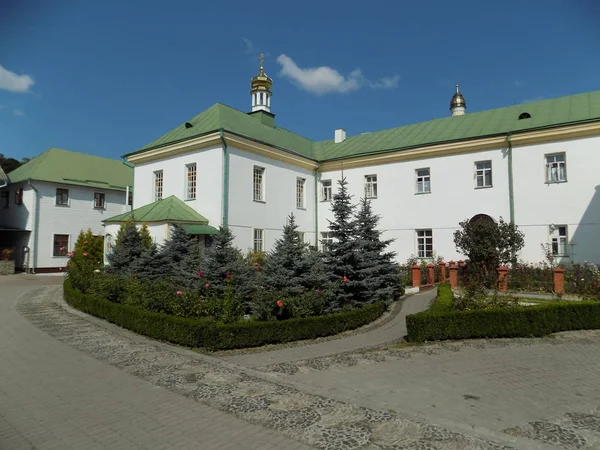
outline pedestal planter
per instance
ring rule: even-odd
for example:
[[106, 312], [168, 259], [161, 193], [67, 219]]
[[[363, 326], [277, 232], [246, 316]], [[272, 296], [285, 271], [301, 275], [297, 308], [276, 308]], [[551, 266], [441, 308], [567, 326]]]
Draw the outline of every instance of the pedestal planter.
[[3, 261], [5, 260], [0, 260], [0, 275], [7, 275], [14, 274], [15, 272], [15, 261], [13, 260]]

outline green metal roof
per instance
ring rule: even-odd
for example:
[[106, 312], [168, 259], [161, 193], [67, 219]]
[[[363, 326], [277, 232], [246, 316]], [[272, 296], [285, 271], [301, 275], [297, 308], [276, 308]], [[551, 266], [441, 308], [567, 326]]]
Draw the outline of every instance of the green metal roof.
[[[221, 129], [281, 148], [321, 162], [368, 154], [406, 149], [449, 142], [453, 142], [491, 136], [600, 120], [600, 90], [586, 93], [522, 104], [452, 117], [448, 117], [400, 127], [348, 137], [344, 142], [335, 144], [333, 140], [315, 142], [284, 129], [263, 124], [258, 117], [253, 117], [243, 112], [219, 103], [214, 105], [189, 121], [193, 125], [187, 129], [183, 124], [134, 153], [170, 144], [217, 131]], [[532, 118], [519, 120], [519, 115], [524, 112], [528, 112]]]
[[132, 211], [109, 218], [102, 222], [108, 223], [123, 222], [131, 219], [136, 222], [147, 222], [190, 223], [198, 225], [207, 225], [209, 221], [181, 200], [175, 196], [171, 196], [155, 202], [136, 209]]
[[121, 161], [61, 149], [51, 148], [8, 174], [9, 183], [15, 183], [28, 180], [35, 180], [66, 184], [94, 187], [117, 190], [126, 190], [127, 186], [133, 186], [133, 169]]
[[185, 224], [183, 224], [182, 227], [186, 232], [187, 234], [194, 235], [215, 235], [219, 233], [217, 229], [209, 225]]

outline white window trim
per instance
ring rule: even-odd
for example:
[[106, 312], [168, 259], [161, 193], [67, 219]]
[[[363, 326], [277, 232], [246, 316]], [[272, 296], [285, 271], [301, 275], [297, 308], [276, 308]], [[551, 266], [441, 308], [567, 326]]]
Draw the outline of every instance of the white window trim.
[[[434, 252], [434, 236], [433, 229], [415, 229], [415, 235], [416, 253], [418, 259], [428, 259], [432, 257]], [[431, 236], [423, 236], [424, 242], [424, 250], [425, 256], [420, 256], [419, 249], [419, 237], [420, 239], [419, 232], [424, 231], [426, 232], [429, 231], [431, 232]], [[427, 238], [431, 238], [431, 255], [427, 256]]]
[[[157, 170], [153, 172], [153, 197], [154, 201], [162, 200], [164, 197], [164, 171], [162, 170]], [[157, 175], [160, 174], [160, 199], [158, 195], [157, 179], [158, 179]]]
[[[51, 236], [52, 237], [51, 241], [50, 254], [52, 258], [68, 258], [67, 254], [70, 253], [72, 244], [72, 237], [70, 233], [64, 232], [53, 232]], [[64, 235], [68, 237], [66, 251], [65, 250], [65, 255], [54, 255], [54, 236], [56, 235]]]
[[[198, 185], [197, 181], [198, 179], [197, 164], [196, 162], [192, 162], [185, 165], [185, 200], [188, 201], [197, 200], [197, 185]], [[194, 177], [193, 196], [194, 197], [190, 196], [189, 176], [189, 172], [192, 167], [194, 168]]]
[[[253, 201], [259, 203], [266, 203], [266, 168], [261, 166], [254, 165], [252, 175], [252, 189]], [[262, 169], [261, 186], [261, 198], [259, 199], [256, 198], [256, 190], [255, 177], [256, 169]]]
[[[415, 177], [415, 194], [418, 195], [429, 194], [432, 192], [431, 181], [431, 171], [430, 167], [423, 167], [421, 168], [415, 169], [414, 175]], [[429, 173], [427, 177], [428, 177], [429, 185], [429, 190], [427, 191], [418, 191], [419, 181], [420, 176], [419, 178], [418, 172], [423, 170], [427, 170]], [[424, 187], [424, 183], [423, 181], [423, 185]]]
[[[376, 199], [378, 196], [378, 179], [376, 174], [370, 174], [364, 176], [364, 193], [366, 199]], [[367, 186], [370, 186], [370, 195], [368, 195], [368, 191]], [[368, 181], [369, 178], [374, 178], [374, 181]]]
[[[554, 184], [565, 183], [568, 181], [567, 170], [567, 164], [566, 152], [553, 152], [555, 153], [544, 154], [544, 172], [545, 170], [544, 176], [546, 184]], [[550, 180], [548, 176], [549, 167], [548, 158], [555, 156], [559, 156], [562, 155], [564, 160], [563, 162], [564, 170], [564, 179], [555, 181]]]
[[[569, 237], [569, 226], [565, 224], [561, 224], [555, 225], [548, 225], [548, 240], [550, 247], [550, 251], [553, 257], [569, 257], [570, 255], [569, 248], [570, 244]], [[564, 246], [564, 253], [560, 253], [560, 248], [561, 236], [559, 233], [561, 227], [564, 227], [566, 232], [564, 237], [565, 241]], [[554, 253], [554, 249], [553, 244], [554, 239], [557, 239], [557, 253]]]
[[[475, 189], [487, 189], [493, 187], [493, 164], [491, 160], [483, 160], [481, 161], [476, 161], [474, 164], [474, 179]], [[478, 164], [484, 164], [489, 163], [491, 168], [489, 168], [491, 183], [488, 185], [485, 184], [485, 175], [488, 170], [487, 168], [481, 169], [482, 171], [483, 180], [484, 186], [477, 186], [478, 174], [479, 169], [477, 167]]]
[[333, 242], [334, 239], [332, 235], [331, 237], [332, 232], [330, 231], [326, 231], [324, 232], [320, 232], [319, 246], [323, 252], [324, 251], [326, 250], [326, 246], [325, 242], [329, 242], [327, 243]]
[[[254, 252], [264, 252], [264, 237], [265, 239], [264, 229], [258, 228], [254, 228], [253, 231], [253, 245], [252, 247]], [[260, 248], [261, 249], [257, 250], [256, 242], [257, 244], [256, 233], [258, 231], [260, 231]]]
[[[329, 180], [321, 180], [321, 202], [331, 202], [333, 198], [333, 184], [331, 179], [327, 179]], [[325, 187], [323, 183], [326, 183], [324, 182], [328, 182], [330, 183], [329, 188], [329, 197], [327, 200], [325, 197]]]
[[[106, 193], [100, 192], [94, 192], [94, 200], [93, 198], [94, 206], [93, 204], [94, 208], [92, 209], [99, 209], [97, 210], [106, 209]], [[97, 206], [96, 203], [96, 194], [100, 194], [104, 195], [103, 200], [102, 206]]]
[[[296, 177], [296, 209], [306, 210], [306, 179], [302, 177]], [[302, 190], [301, 195], [299, 195], [300, 182], [301, 182]]]
[[[70, 207], [71, 205], [71, 193], [69, 188], [56, 188], [55, 190], [54, 203], [55, 201], [54, 205], [60, 207]], [[67, 203], [57, 203], [57, 199], [56, 196], [57, 192], [55, 192], [59, 189], [66, 190], [67, 192]]]

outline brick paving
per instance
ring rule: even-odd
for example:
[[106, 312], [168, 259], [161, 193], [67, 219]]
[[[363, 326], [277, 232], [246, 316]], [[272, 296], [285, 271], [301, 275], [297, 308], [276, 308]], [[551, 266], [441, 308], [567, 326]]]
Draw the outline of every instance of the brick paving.
[[[257, 449], [280, 448], [300, 450], [312, 447], [287, 437], [276, 431], [239, 419], [219, 410], [152, 384], [54, 339], [34, 326], [16, 311], [15, 305], [21, 296], [26, 300], [46, 292], [42, 285], [60, 283], [62, 278], [15, 276], [0, 280], [0, 450], [39, 449], [206, 449]], [[72, 325], [64, 322], [65, 329]]]

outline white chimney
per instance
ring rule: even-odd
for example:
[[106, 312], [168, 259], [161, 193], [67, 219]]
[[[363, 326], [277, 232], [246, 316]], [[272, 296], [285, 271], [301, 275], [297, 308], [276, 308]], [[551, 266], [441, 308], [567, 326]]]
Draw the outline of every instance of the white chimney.
[[343, 129], [336, 129], [335, 131], [335, 135], [334, 142], [336, 143], [340, 143], [346, 140], [346, 131]]

